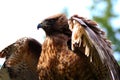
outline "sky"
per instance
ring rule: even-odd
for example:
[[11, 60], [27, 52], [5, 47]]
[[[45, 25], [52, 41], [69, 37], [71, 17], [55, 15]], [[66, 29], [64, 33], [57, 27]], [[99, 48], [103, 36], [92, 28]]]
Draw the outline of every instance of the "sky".
[[[36, 27], [38, 23], [39, 23], [45, 18], [52, 15], [59, 13], [61, 13], [65, 7], [68, 7], [69, 9], [69, 13], [70, 15], [77, 14], [81, 14], [79, 15], [88, 17], [89, 16], [88, 12], [89, 11], [85, 9], [86, 6], [82, 4], [90, 3], [86, 0], [84, 0], [83, 3], [78, 3], [78, 0], [71, 0], [69, 3], [69, 0], [51, 0], [19, 0], [3, 0], [1, 1], [0, 2], [0, 50], [2, 49], [11, 43], [22, 37], [27, 36], [27, 37], [29, 36], [36, 37], [36, 35], [34, 35], [38, 33], [38, 31]], [[42, 35], [43, 34], [42, 32], [37, 35], [38, 37]], [[79, 11], [82, 10], [82, 12]], [[72, 5], [74, 6], [71, 6]]]
[[[23, 37], [31, 37], [36, 39], [42, 43], [44, 41], [43, 37], [45, 34], [43, 30], [37, 30], [37, 26], [43, 19], [47, 17], [55, 14], [60, 13], [62, 12], [64, 8], [68, 8], [69, 14], [68, 18], [74, 14], [79, 14], [81, 16], [88, 17], [86, 18], [91, 18], [91, 17], [88, 10], [88, 6], [92, 4], [93, 3], [89, 0], [0, 0], [0, 52], [3, 49], [7, 46], [19, 39]], [[2, 64], [4, 60], [5, 59], [0, 59], [0, 64]], [[119, 7], [120, 9], [120, 6]]]

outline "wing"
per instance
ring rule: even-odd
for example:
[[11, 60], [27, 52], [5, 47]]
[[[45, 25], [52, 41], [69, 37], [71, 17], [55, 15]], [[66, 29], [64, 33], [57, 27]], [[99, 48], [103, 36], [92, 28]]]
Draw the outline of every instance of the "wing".
[[75, 15], [71, 17], [68, 21], [69, 27], [72, 32], [72, 50], [78, 52], [76, 53], [80, 53], [79, 51], [83, 52], [89, 59], [89, 60], [93, 65], [93, 66], [97, 67], [95, 68], [96, 70], [96, 74], [97, 72], [98, 76], [103, 77], [100, 79], [105, 79], [107, 78], [111, 80], [120, 80], [119, 66], [117, 62], [114, 58], [112, 54], [111, 42], [106, 38], [105, 33], [106, 32], [104, 32], [100, 29], [98, 27], [97, 23], [91, 20], [86, 19], [82, 17], [77, 16], [79, 15]]
[[11, 79], [20, 80], [24, 79], [25, 80], [38, 80], [38, 76], [36, 71], [37, 71], [36, 69], [38, 61], [41, 51], [41, 44], [34, 39], [33, 38], [29, 38], [23, 37], [25, 38], [22, 38], [18, 40], [14, 43], [10, 45], [4, 49], [0, 52], [0, 56], [1, 58], [6, 57], [6, 59], [4, 65], [2, 66], [1, 73], [2, 71], [5, 72], [2, 70], [7, 70]]

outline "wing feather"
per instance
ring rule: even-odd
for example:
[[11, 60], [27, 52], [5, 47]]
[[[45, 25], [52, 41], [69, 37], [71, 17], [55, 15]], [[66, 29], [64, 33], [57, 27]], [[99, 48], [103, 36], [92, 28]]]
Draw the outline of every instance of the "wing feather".
[[41, 51], [41, 44], [37, 41], [35, 39], [31, 38], [24, 37], [24, 38], [19, 39], [15, 42], [4, 49], [0, 52], [0, 56], [1, 58], [6, 57], [6, 59], [0, 71], [0, 73], [5, 73], [5, 75], [0, 74], [1, 78], [0, 79], [5, 80], [7, 80], [1, 77], [5, 77], [7, 73], [9, 76], [10, 80], [39, 80], [37, 72], [37, 65]]
[[[98, 27], [97, 23], [91, 20], [86, 19], [82, 17], [80, 17], [76, 15], [75, 15], [71, 17], [68, 22], [69, 24], [69, 26], [72, 31], [72, 44], [73, 49], [79, 49], [83, 51], [84, 51], [85, 55], [87, 55], [90, 61], [92, 61], [93, 65], [96, 66], [96, 70], [98, 70], [102, 72], [97, 75], [101, 75], [100, 74], [102, 75], [106, 75], [107, 74], [109, 79], [114, 80], [120, 80], [119, 66], [117, 62], [114, 58], [112, 54], [113, 52], [111, 46], [111, 42], [106, 38], [105, 33], [105, 32], [98, 28]], [[74, 44], [80, 44], [82, 45], [81, 46], [77, 46]], [[77, 35], [78, 35], [76, 39], [75, 36]], [[105, 79], [106, 76], [104, 76]], [[78, 43], [79, 41], [80, 43]], [[81, 43], [84, 43], [82, 44], [81, 44]], [[77, 34], [74, 34], [75, 33]], [[77, 48], [78, 47], [80, 48]]]

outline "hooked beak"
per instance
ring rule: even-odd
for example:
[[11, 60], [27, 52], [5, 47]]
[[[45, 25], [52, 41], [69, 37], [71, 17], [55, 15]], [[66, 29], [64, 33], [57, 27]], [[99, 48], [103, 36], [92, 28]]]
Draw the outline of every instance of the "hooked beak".
[[40, 24], [38, 24], [37, 29], [42, 28], [42, 25]]

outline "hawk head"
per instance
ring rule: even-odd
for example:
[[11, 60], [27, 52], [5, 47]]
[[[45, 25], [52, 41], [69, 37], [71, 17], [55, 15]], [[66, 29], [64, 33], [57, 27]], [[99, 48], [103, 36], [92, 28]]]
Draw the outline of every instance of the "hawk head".
[[70, 37], [71, 35], [71, 31], [69, 30], [69, 26], [67, 20], [68, 22], [68, 20], [65, 14], [56, 14], [58, 15], [54, 15], [49, 17], [44, 20], [39, 24], [38, 25], [37, 27], [38, 29], [41, 28], [46, 32], [46, 35], [51, 36], [49, 35], [60, 34], [58, 33], [62, 34], [61, 33], [66, 35]]

